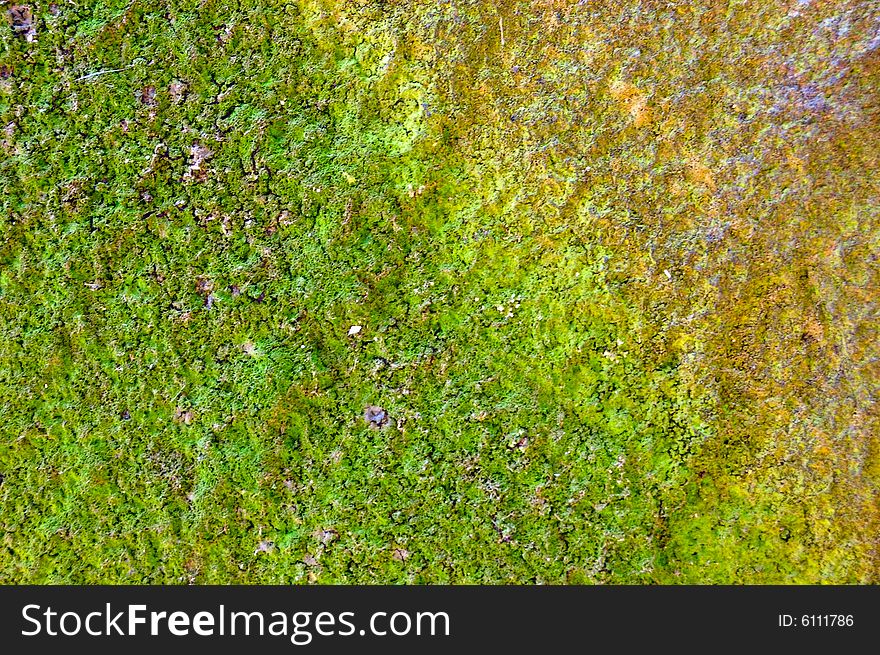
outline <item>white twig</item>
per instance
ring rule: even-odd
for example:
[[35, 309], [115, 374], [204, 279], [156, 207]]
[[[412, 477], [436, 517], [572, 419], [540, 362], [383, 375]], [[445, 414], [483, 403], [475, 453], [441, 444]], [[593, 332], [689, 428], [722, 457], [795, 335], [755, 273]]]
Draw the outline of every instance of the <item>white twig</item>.
[[106, 74], [120, 72], [128, 69], [126, 67], [121, 69], [108, 69], [94, 72], [80, 77], [76, 79], [77, 82], [97, 77]]

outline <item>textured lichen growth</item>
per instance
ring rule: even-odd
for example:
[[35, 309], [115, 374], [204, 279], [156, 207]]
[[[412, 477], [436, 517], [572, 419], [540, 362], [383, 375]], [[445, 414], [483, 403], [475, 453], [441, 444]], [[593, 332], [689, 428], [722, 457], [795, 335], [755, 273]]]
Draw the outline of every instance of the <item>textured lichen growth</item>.
[[878, 379], [878, 46], [875, 17], [867, 3], [775, 1], [761, 3], [308, 1], [127, 1], [19, 5], [0, 31], [0, 385], [0, 580], [7, 582], [471, 582], [476, 583], [877, 582], [880, 466]]

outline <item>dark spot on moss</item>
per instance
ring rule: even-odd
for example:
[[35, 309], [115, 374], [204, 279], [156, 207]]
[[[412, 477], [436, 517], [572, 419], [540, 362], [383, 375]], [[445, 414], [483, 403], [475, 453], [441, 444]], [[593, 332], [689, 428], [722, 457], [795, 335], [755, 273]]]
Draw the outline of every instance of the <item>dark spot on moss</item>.
[[259, 542], [254, 554], [263, 553], [270, 553], [274, 551], [276, 545], [272, 541], [263, 539]]
[[386, 426], [389, 422], [390, 418], [385, 409], [377, 406], [369, 406], [365, 409], [364, 416], [365, 421], [371, 426], [369, 427], [380, 428]]
[[149, 106], [155, 106], [157, 103], [156, 98], [157, 94], [156, 87], [152, 85], [147, 85], [138, 92], [139, 101], [143, 104]]
[[196, 281], [196, 291], [201, 295], [206, 297], [210, 295], [213, 290], [214, 286], [212, 281], [205, 277], [199, 277]]
[[14, 5], [7, 10], [7, 16], [13, 29], [17, 33], [26, 33], [31, 29], [33, 22], [32, 10], [28, 6]]
[[175, 80], [169, 86], [169, 93], [172, 99], [176, 103], [178, 103], [185, 99], [187, 92], [187, 85], [181, 81]]

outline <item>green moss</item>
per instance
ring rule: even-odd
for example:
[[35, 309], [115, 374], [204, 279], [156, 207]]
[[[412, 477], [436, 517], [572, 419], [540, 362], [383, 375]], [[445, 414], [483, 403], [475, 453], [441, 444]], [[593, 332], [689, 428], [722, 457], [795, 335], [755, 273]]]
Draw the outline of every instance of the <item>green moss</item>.
[[[857, 2], [788, 8], [781, 3], [729, 7], [605, 3], [387, 3], [318, 1], [293, 3], [129, 2], [34, 6], [36, 41], [2, 31], [0, 204], [0, 501], [4, 531], [0, 579], [9, 582], [411, 582], [556, 583], [875, 582], [877, 574], [877, 322], [871, 308], [877, 296], [876, 112], [877, 60], [869, 11]], [[370, 404], [387, 409], [391, 423], [378, 430], [363, 419]]]

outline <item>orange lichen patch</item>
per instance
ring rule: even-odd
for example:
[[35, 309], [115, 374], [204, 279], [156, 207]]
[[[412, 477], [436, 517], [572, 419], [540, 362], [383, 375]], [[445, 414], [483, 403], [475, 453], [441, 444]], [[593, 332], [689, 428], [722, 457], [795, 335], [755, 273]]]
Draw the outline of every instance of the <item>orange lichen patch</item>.
[[832, 455], [832, 452], [828, 445], [824, 444], [821, 444], [814, 449], [814, 454], [817, 460], [813, 462], [814, 468], [823, 468], [823, 463], [824, 465], [826, 459]]
[[545, 9], [554, 9], [556, 10], [566, 8], [573, 4], [570, 0], [533, 0], [533, 6]]
[[610, 86], [609, 90], [613, 98], [620, 103], [625, 110], [630, 114], [636, 127], [643, 127], [651, 122], [651, 112], [648, 106], [647, 95], [632, 84], [619, 80], [615, 80]]
[[[867, 452], [865, 456], [865, 464], [864, 468], [866, 477], [875, 481], [880, 481], [880, 439], [875, 438], [867, 440]], [[877, 514], [875, 509], [874, 514]]]
[[675, 197], [679, 197], [684, 193], [684, 189], [682, 183], [677, 180], [674, 180], [669, 183], [668, 187], [668, 191], [671, 196]]
[[815, 341], [821, 341], [823, 337], [824, 331], [820, 322], [813, 317], [808, 317], [804, 325], [804, 334]]
[[702, 185], [711, 190], [715, 191], [716, 184], [710, 168], [703, 163], [694, 159], [690, 159], [687, 163], [687, 171], [688, 179], [693, 183]]
[[540, 11], [545, 27], [552, 28], [558, 28], [561, 22], [560, 10], [563, 8], [564, 4], [558, 0], [542, 0], [535, 3], [536, 7], [536, 13]]
[[785, 151], [786, 162], [796, 175], [803, 176], [807, 174], [806, 166], [804, 160], [800, 157], [796, 156], [792, 148], [788, 147]]
[[578, 3], [570, 0], [532, 0], [532, 7], [537, 11], [543, 12], [545, 19], [549, 22], [551, 26], [558, 26], [562, 18], [571, 14], [577, 10]]

